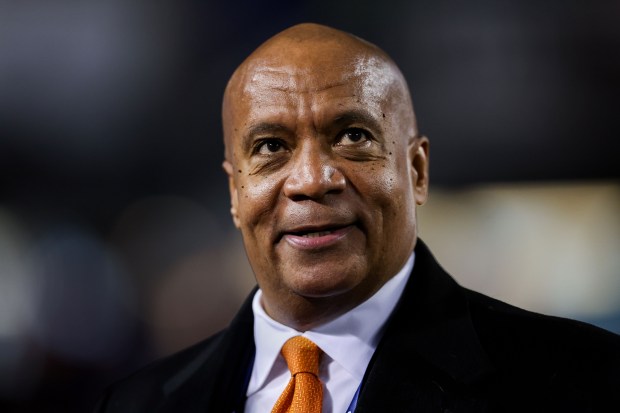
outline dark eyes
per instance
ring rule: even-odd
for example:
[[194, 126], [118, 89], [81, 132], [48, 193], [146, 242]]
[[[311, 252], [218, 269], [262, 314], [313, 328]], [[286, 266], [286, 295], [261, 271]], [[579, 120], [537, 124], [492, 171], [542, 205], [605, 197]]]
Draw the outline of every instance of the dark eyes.
[[263, 155], [267, 155], [281, 151], [284, 148], [283, 143], [276, 139], [266, 139], [259, 143], [256, 149], [256, 153]]
[[[346, 146], [362, 145], [371, 141], [370, 134], [362, 129], [356, 128], [351, 128], [343, 131], [335, 140], [335, 146], [345, 147]], [[255, 154], [264, 155], [271, 155], [282, 151], [286, 149], [286, 145], [282, 140], [275, 138], [266, 138], [268, 139], [263, 139], [257, 142], [254, 151]]]
[[356, 128], [352, 128], [346, 130], [342, 133], [337, 141], [337, 145], [344, 146], [353, 145], [371, 140], [368, 133], [361, 129]]

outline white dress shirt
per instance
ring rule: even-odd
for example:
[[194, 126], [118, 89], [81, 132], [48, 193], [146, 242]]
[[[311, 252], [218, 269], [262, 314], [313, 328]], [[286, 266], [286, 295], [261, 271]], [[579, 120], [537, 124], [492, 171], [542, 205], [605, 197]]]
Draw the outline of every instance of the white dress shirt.
[[319, 369], [319, 377], [324, 384], [323, 401], [323, 413], [345, 413], [351, 402], [362, 380], [367, 367], [381, 337], [384, 325], [394, 308], [403, 291], [414, 264], [414, 254], [412, 254], [403, 268], [369, 299], [348, 312], [333, 320], [310, 331], [300, 332], [275, 321], [266, 314], [261, 303], [262, 291], [258, 290], [253, 299], [254, 327], [254, 337], [256, 348], [255, 359], [247, 392], [245, 413], [261, 413], [270, 412], [289, 380], [290, 373], [280, 351], [284, 343], [293, 336], [301, 335], [309, 339], [319, 346], [323, 352]]

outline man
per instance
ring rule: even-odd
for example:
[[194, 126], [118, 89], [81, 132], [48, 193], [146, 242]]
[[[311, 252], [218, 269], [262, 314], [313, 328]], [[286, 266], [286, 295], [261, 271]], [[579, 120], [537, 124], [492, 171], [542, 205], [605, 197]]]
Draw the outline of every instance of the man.
[[[416, 234], [416, 206], [424, 203], [427, 197], [429, 140], [418, 132], [406, 81], [392, 60], [375, 46], [349, 34], [319, 25], [299, 24], [273, 37], [251, 54], [234, 73], [226, 89], [222, 110], [226, 151], [224, 168], [229, 177], [232, 218], [241, 233], [258, 285], [228, 329], [191, 348], [157, 362], [111, 388], [98, 407], [99, 412], [259, 412], [286, 411], [288, 404], [308, 403], [300, 411], [359, 412], [607, 411], [620, 405], [620, 337], [580, 322], [533, 314], [460, 287], [439, 266]], [[294, 371], [289, 341], [311, 354], [314, 365]]]

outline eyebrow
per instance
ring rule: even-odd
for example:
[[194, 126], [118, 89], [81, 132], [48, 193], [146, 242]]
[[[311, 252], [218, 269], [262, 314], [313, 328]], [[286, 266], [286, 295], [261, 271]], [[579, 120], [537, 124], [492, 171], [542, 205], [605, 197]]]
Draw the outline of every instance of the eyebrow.
[[365, 124], [369, 126], [376, 131], [380, 131], [382, 129], [380, 124], [368, 111], [359, 109], [353, 109], [339, 114], [333, 119], [332, 123], [339, 126], [357, 123]]
[[261, 122], [252, 126], [248, 131], [247, 136], [251, 136], [268, 133], [287, 131], [288, 129], [287, 127], [279, 123], [265, 122]]

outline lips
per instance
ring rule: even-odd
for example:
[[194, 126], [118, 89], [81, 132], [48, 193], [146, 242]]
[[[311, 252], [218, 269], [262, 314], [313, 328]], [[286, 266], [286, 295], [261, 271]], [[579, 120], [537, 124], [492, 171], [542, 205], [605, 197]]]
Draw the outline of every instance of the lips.
[[282, 239], [290, 245], [296, 248], [305, 249], [314, 249], [325, 248], [334, 245], [347, 236], [347, 235], [354, 227], [353, 223], [346, 225], [335, 225], [315, 227], [303, 227], [295, 229], [291, 231], [287, 231], [282, 234]]

